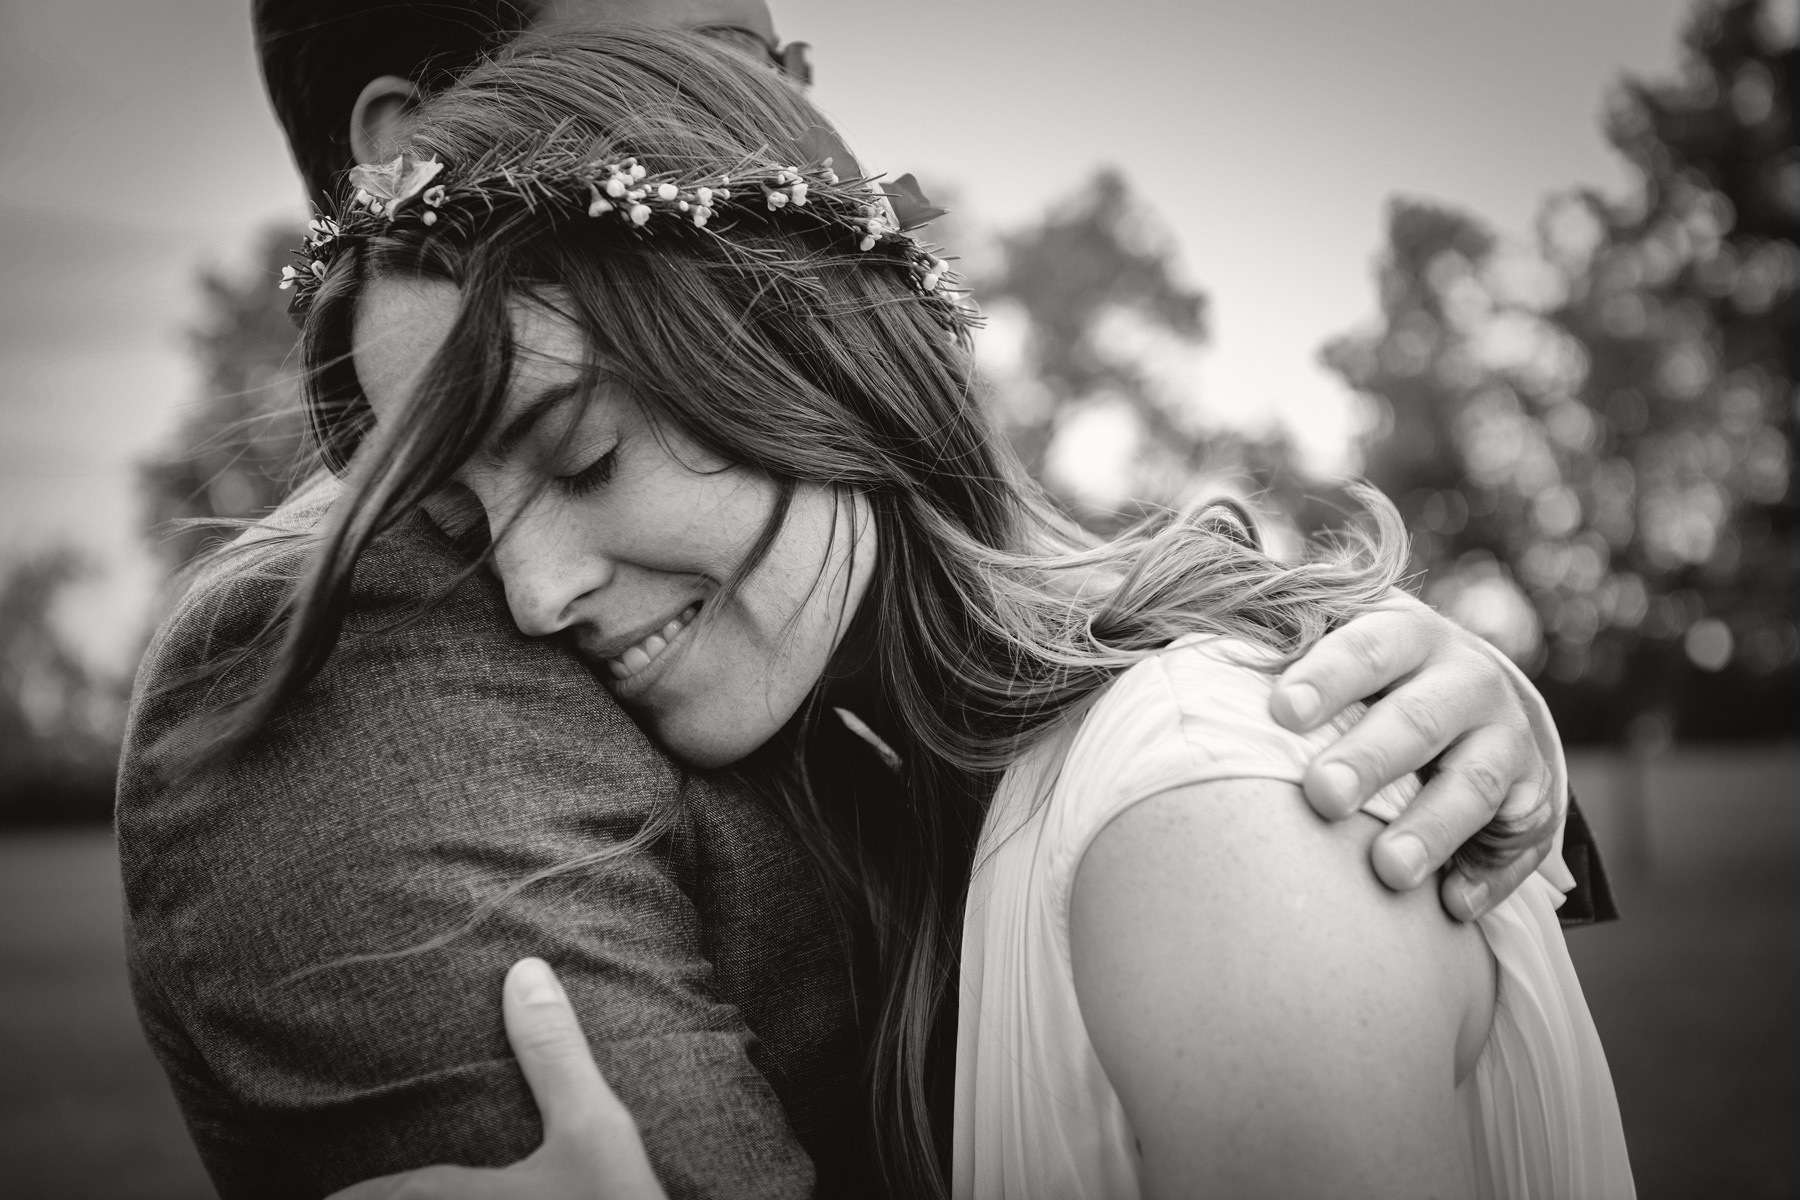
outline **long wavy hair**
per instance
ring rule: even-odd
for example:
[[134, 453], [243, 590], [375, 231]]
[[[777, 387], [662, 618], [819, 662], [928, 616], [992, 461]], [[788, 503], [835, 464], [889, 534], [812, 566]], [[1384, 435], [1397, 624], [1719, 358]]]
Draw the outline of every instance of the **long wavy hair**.
[[[584, 331], [597, 367], [625, 384], [651, 419], [775, 483], [781, 497], [812, 483], [865, 499], [876, 531], [875, 571], [858, 617], [860, 645], [896, 724], [902, 784], [882, 821], [866, 822], [811, 784], [803, 760], [818, 702], [742, 771], [781, 807], [870, 947], [883, 994], [869, 1040], [870, 1113], [883, 1169], [897, 1194], [944, 1195], [944, 1147], [934, 1138], [927, 1084], [946, 1052], [940, 1019], [954, 994], [962, 904], [981, 820], [1001, 774], [1028, 748], [1078, 713], [1122, 670], [1189, 632], [1242, 636], [1289, 656], [1382, 599], [1402, 569], [1404, 537], [1391, 507], [1370, 494], [1371, 528], [1294, 564], [1265, 555], [1242, 511], [1226, 505], [1160, 516], [1102, 543], [1069, 521], [1024, 475], [991, 427], [969, 351], [917, 304], [904, 270], [844, 257], [812, 236], [768, 225], [731, 232], [805, 264], [816, 286], [721, 255], [702, 238], [632, 236], [609, 222], [513, 223], [465, 239], [399, 228], [339, 258], [322, 284], [304, 330], [308, 417], [319, 448], [347, 483], [281, 613], [253, 648], [268, 670], [221, 718], [220, 754], [261, 725], [327, 661], [342, 625], [357, 559], [374, 539], [447, 482], [494, 428], [513, 364], [508, 302], [524, 295], [555, 305]], [[789, 156], [824, 117], [776, 72], [695, 36], [639, 30], [520, 39], [423, 105], [409, 123], [404, 149], [458, 167], [498, 147], [526, 146], [556, 127], [594, 138], [608, 158], [635, 156], [655, 170], [721, 171], [759, 151]], [[461, 290], [456, 323], [403, 414], [376, 427], [350, 361], [357, 297], [384, 275], [450, 280]], [[768, 549], [787, 508], [780, 502], [739, 577]]]

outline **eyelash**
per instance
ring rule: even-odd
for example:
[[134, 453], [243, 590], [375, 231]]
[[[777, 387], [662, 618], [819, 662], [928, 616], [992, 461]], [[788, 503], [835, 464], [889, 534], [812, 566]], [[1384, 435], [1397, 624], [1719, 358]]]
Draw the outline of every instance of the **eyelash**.
[[557, 485], [570, 496], [579, 497], [590, 494], [606, 484], [612, 477], [616, 462], [617, 450], [615, 446], [586, 467], [570, 475], [556, 477]]

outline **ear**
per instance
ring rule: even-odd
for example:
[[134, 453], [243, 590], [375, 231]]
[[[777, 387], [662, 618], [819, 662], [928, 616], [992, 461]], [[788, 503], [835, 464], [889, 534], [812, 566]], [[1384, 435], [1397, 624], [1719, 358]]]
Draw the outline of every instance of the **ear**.
[[401, 118], [419, 102], [420, 92], [411, 81], [395, 75], [382, 75], [365, 85], [354, 104], [350, 122], [350, 144], [356, 161], [361, 164], [376, 164], [389, 158]]
[[813, 81], [813, 70], [810, 44], [803, 42], [792, 42], [780, 48], [778, 54], [783, 72], [792, 78], [802, 86], [810, 86]]

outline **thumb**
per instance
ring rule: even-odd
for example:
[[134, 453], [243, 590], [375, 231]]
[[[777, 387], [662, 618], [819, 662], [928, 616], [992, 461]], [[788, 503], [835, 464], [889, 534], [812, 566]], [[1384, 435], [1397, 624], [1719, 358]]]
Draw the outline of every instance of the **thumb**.
[[547, 1195], [601, 1195], [622, 1200], [663, 1200], [664, 1196], [632, 1117], [598, 1071], [577, 1017], [553, 971], [541, 959], [527, 958], [513, 964], [503, 990], [503, 1013], [508, 1036], [540, 1111], [546, 1141], [530, 1161], [544, 1178], [562, 1181]]
[[550, 967], [540, 958], [525, 958], [514, 964], [506, 978], [503, 991], [503, 1013], [507, 1035], [540, 1110], [547, 1140], [558, 1128], [589, 1127], [627, 1115], [598, 1070], [577, 1017], [561, 985]]

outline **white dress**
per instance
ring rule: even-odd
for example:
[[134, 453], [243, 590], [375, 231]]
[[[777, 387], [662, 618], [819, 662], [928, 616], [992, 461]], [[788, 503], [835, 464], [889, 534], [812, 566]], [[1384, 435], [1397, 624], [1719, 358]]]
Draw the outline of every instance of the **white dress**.
[[[1079, 1196], [1122, 1200], [1139, 1196], [1134, 1137], [1085, 1031], [1075, 990], [1068, 937], [1071, 892], [1082, 855], [1106, 824], [1136, 802], [1183, 785], [1243, 777], [1301, 782], [1306, 765], [1345, 725], [1301, 736], [1280, 728], [1267, 713], [1274, 675], [1242, 664], [1268, 655], [1243, 642], [1190, 637], [1120, 675], [1071, 735], [1045, 742], [1004, 776], [983, 832], [965, 918], [956, 1071], [953, 1195], [958, 1200], [1060, 1200]], [[1478, 922], [1496, 959], [1499, 983], [1493, 1028], [1471, 1078], [1459, 1089], [1480, 1196], [1557, 1200], [1630, 1198], [1634, 1191], [1612, 1080], [1557, 923], [1562, 891], [1547, 878], [1569, 878], [1558, 856]], [[1419, 788], [1411, 778], [1372, 797], [1363, 809], [1385, 821], [1396, 817]]]

